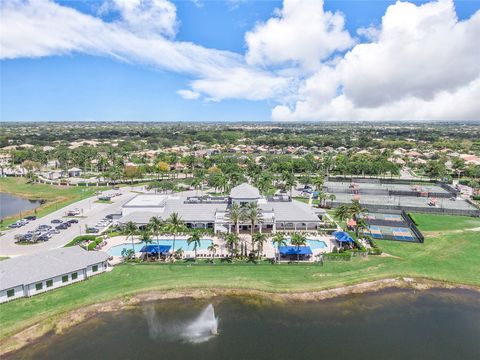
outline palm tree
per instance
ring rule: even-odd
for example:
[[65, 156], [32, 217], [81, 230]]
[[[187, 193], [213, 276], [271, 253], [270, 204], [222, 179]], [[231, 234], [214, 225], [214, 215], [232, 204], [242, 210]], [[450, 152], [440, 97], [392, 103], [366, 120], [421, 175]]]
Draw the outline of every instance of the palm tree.
[[145, 243], [145, 249], [146, 259], [148, 259], [148, 244], [152, 242], [151, 238], [151, 234], [149, 230], [146, 229], [141, 231], [139, 239], [140, 240], [144, 243]]
[[[277, 251], [279, 246], [285, 246], [287, 243], [285, 237], [283, 233], [277, 233], [272, 239], [272, 241]], [[280, 253], [278, 250], [278, 261], [280, 261]]]
[[356, 237], [358, 238], [360, 230], [362, 231], [362, 234], [366, 228], [367, 229], [368, 229], [368, 225], [364, 219], [362, 218], [357, 218], [356, 223], [355, 229]]
[[157, 250], [158, 258], [160, 261], [160, 250], [159, 237], [160, 233], [162, 230], [163, 224], [162, 220], [158, 217], [153, 216], [149, 221], [148, 226], [148, 227], [151, 232], [156, 236], [157, 244]]
[[292, 245], [297, 247], [297, 261], [299, 261], [299, 247], [301, 246], [305, 246], [307, 242], [307, 241], [306, 237], [302, 234], [298, 233], [294, 233], [296, 234], [293, 234], [290, 241]]
[[225, 236], [225, 242], [227, 247], [232, 255], [237, 252], [237, 249], [239, 238], [237, 234], [230, 233]]
[[295, 176], [291, 173], [286, 173], [284, 179], [285, 186], [285, 190], [289, 189], [290, 197], [292, 196], [292, 190], [296, 183], [296, 181]]
[[191, 184], [191, 185], [197, 192], [198, 194], [198, 191], [201, 187], [203, 182], [201, 178], [197, 177], [196, 177], [192, 179]]
[[251, 228], [252, 247], [252, 251], [254, 251], [253, 246], [253, 236], [256, 224], [261, 223], [263, 220], [261, 211], [258, 207], [256, 202], [251, 202], [246, 206], [245, 211], [245, 213], [244, 218], [250, 222]]
[[194, 254], [194, 258], [196, 261], [197, 253], [197, 249], [200, 245], [201, 247], [201, 239], [200, 232], [196, 230], [194, 230], [191, 234], [189, 238], [187, 240], [187, 244], [189, 245], [193, 243]]
[[257, 243], [257, 258], [260, 258], [260, 253], [262, 249], [263, 251], [263, 245], [265, 241], [266, 243], [267, 237], [267, 235], [263, 233], [255, 233], [252, 239], [252, 244]]
[[350, 218], [350, 212], [349, 205], [347, 204], [343, 204], [335, 209], [334, 212], [334, 217], [340, 221], [344, 221]]
[[329, 199], [331, 203], [330, 204], [330, 208], [333, 207], [333, 202], [336, 198], [337, 197], [333, 194], [329, 194], [331, 195], [328, 195], [328, 199]]
[[218, 247], [218, 245], [213, 243], [213, 241], [208, 247], [207, 249], [209, 252], [213, 254], [213, 258], [215, 257], [216, 251]]
[[313, 181], [313, 185], [315, 186], [316, 191], [321, 192], [323, 187], [324, 181], [324, 176], [321, 174], [320, 174], [315, 177], [314, 177]]
[[238, 236], [239, 232], [239, 222], [242, 220], [243, 216], [243, 209], [235, 202], [231, 204], [228, 214], [229, 220], [234, 224], [235, 228], [235, 232]]
[[180, 216], [175, 212], [170, 215], [168, 219], [165, 227], [167, 232], [168, 232], [173, 236], [172, 253], [175, 251], [175, 246], [176, 236], [185, 229], [184, 223]]
[[126, 223], [125, 228], [125, 232], [127, 236], [127, 240], [129, 236], [130, 238], [131, 236], [132, 245], [132, 249], [135, 253], [135, 250], [133, 240], [134, 236], [136, 233], [138, 229], [136, 224], [132, 221], [130, 221]]

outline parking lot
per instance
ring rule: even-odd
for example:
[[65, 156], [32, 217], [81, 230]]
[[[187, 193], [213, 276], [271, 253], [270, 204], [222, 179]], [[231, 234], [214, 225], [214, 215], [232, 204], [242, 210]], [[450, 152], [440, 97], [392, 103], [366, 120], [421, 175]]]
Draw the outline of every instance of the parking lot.
[[[68, 206], [43, 217], [38, 219], [28, 221], [20, 227], [6, 231], [0, 238], [0, 256], [15, 256], [34, 253], [64, 246], [76, 236], [86, 234], [88, 228], [100, 232], [110, 224], [99, 222], [111, 214], [120, 213], [122, 205], [136, 195], [129, 187], [113, 192], [119, 194], [110, 198], [110, 202], [98, 202], [98, 197], [96, 196], [82, 200]], [[69, 211], [79, 211], [77, 215], [72, 217], [73, 213], [68, 214]], [[15, 243], [22, 238], [22, 245]], [[104, 192], [108, 195], [114, 195], [110, 192]]]

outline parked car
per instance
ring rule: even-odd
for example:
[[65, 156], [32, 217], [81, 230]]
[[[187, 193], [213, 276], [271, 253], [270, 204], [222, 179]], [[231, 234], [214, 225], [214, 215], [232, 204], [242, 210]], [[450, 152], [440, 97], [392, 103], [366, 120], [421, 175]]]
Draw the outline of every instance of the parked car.
[[99, 233], [99, 229], [92, 227], [90, 227], [86, 229], [86, 232], [89, 233]]
[[60, 219], [54, 219], [50, 221], [52, 222], [50, 223], [55, 224], [61, 224], [63, 221]]
[[68, 228], [69, 226], [68, 227], [67, 223], [63, 223], [59, 225], [54, 228], [58, 230], [63, 230]]
[[66, 223], [75, 224], [73, 223], [78, 223], [78, 220], [76, 219], [68, 219], [70, 220], [66, 221]]
[[48, 241], [49, 239], [48, 235], [45, 234], [40, 236], [36, 239], [39, 241]]
[[8, 227], [13, 229], [14, 228], [18, 228], [22, 226], [16, 223], [12, 223], [14, 224], [10, 224]]
[[73, 209], [67, 211], [67, 216], [77, 216], [81, 214], [79, 213], [81, 213], [79, 209], [74, 209], [72, 210]]
[[38, 218], [34, 215], [30, 215], [32, 216], [27, 216], [23, 219], [30, 221], [36, 220]]
[[48, 230], [53, 228], [51, 227], [53, 226], [43, 224], [39, 226], [38, 226], [37, 230], [42, 231]]

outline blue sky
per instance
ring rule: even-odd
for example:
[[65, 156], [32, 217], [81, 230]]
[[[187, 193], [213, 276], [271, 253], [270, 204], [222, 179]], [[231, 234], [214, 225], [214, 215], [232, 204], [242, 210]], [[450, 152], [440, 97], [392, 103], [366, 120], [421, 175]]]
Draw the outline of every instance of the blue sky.
[[[340, 46], [321, 62], [318, 68], [305, 70], [295, 59], [295, 65], [282, 63], [279, 72], [277, 63], [254, 65], [254, 71], [268, 72], [268, 76], [285, 79], [284, 72], [294, 74], [295, 88], [282, 89], [281, 95], [275, 94], [252, 99], [248, 95], [218, 96], [218, 90], [212, 91], [191, 85], [194, 80], [205, 77], [193, 71], [173, 71], [167, 66], [158, 66], [148, 61], [126, 58], [122, 61], [95, 51], [62, 51], [40, 56], [16, 55], [0, 61], [1, 72], [0, 121], [237, 121], [268, 121], [272, 119], [272, 109], [281, 106], [292, 114], [298, 113], [302, 102], [307, 98], [305, 81], [316, 74], [324, 74], [324, 66], [333, 67], [327, 62], [338, 56], [342, 56], [354, 47], [353, 43], [342, 48]], [[245, 56], [249, 49], [245, 41], [245, 34], [272, 17], [275, 9], [283, 6], [283, 1], [172, 1], [176, 8], [177, 30], [174, 36], [165, 36], [175, 43], [192, 43], [203, 48], [223, 50]], [[395, 1], [330, 1], [326, 0], [323, 11], [342, 12], [345, 23], [344, 31], [358, 42], [369, 42], [357, 36], [357, 29], [372, 26], [379, 27], [386, 10]], [[123, 17], [122, 13], [113, 7], [100, 14], [99, 9], [103, 2], [83, 1], [57, 1], [58, 5], [71, 8], [107, 23], [114, 23]], [[467, 21], [480, 8], [479, 1], [454, 1], [458, 21]], [[176, 92], [183, 89], [191, 89], [199, 98], [193, 100], [184, 98]], [[337, 89], [343, 89], [344, 84], [336, 84]], [[295, 36], [303, 36], [300, 28]], [[323, 121], [322, 115], [312, 115]], [[435, 94], [445, 90], [443, 85]], [[292, 84], [292, 75], [287, 80]], [[416, 1], [417, 5], [427, 3]], [[314, 114], [324, 114], [320, 110]]]

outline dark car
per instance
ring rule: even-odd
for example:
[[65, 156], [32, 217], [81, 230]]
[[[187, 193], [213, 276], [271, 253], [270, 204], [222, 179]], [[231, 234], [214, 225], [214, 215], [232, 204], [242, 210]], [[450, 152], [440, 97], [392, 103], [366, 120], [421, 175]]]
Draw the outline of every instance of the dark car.
[[50, 238], [46, 235], [42, 235], [38, 237], [37, 240], [40, 241], [48, 241], [49, 239]]
[[65, 223], [73, 224], [78, 223], [78, 220], [76, 219], [70, 219]]
[[42, 231], [52, 229], [52, 226], [43, 224], [39, 226], [38, 226], [37, 230]]
[[55, 229], [60, 230], [67, 229], [69, 226], [65, 223], [63, 223], [55, 227]]
[[98, 233], [99, 231], [99, 229], [90, 227], [91, 228], [87, 228], [86, 231], [88, 233]]
[[54, 219], [50, 221], [52, 222], [50, 223], [57, 224], [61, 224], [63, 221], [60, 219]]
[[37, 219], [37, 217], [33, 215], [29, 216], [27, 216], [23, 219], [27, 220], [32, 221]]

